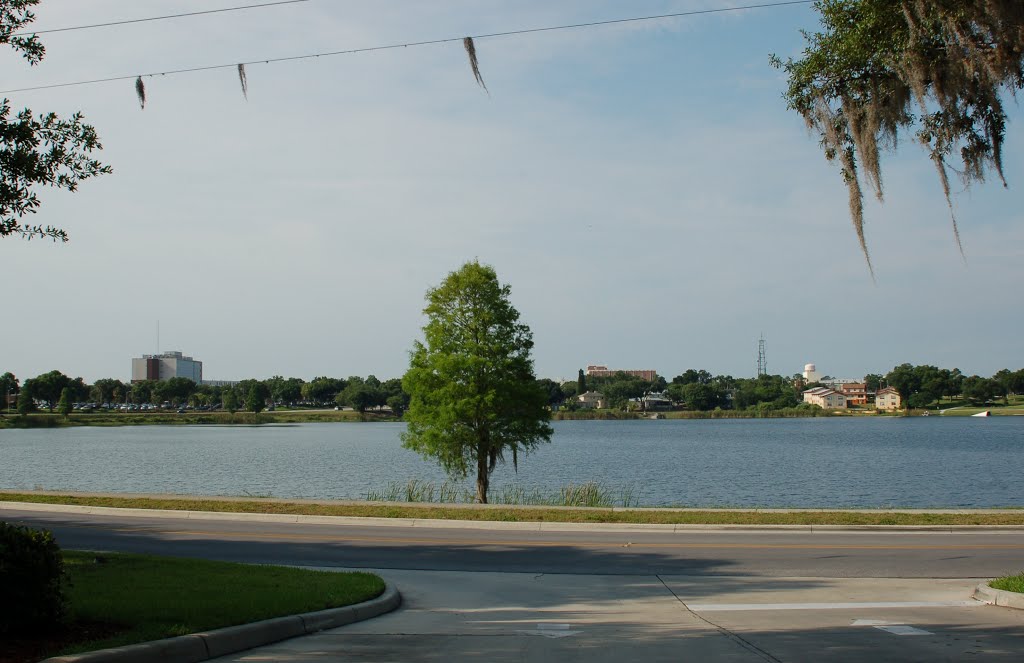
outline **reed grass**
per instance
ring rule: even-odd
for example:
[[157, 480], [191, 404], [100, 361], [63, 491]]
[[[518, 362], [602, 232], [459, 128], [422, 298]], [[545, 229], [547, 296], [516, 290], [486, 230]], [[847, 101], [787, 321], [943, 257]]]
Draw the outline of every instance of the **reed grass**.
[[[527, 487], [517, 483], [503, 484], [491, 487], [487, 498], [491, 504], [517, 506], [613, 508], [618, 507], [630, 508], [640, 506], [634, 485], [613, 488], [604, 486], [598, 482], [590, 481], [582, 483], [570, 483], [553, 492], [546, 492], [537, 487]], [[412, 479], [406, 482], [389, 482], [383, 489], [367, 491], [367, 501], [448, 504], [470, 504], [475, 502], [476, 493], [470, 486], [448, 480], [440, 484], [430, 481]]]

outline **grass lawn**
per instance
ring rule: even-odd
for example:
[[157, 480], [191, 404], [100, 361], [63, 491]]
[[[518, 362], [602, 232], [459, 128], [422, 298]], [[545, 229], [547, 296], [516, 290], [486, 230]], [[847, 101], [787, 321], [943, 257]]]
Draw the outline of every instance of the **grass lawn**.
[[208, 412], [190, 410], [180, 414], [172, 410], [152, 412], [111, 412], [103, 411], [88, 413], [75, 412], [66, 417], [44, 411], [30, 414], [25, 417], [0, 412], [0, 428], [50, 428], [70, 426], [190, 425], [240, 425], [382, 421], [397, 421], [393, 415], [373, 412], [362, 413], [346, 410], [281, 410], [256, 414], [242, 411], [231, 413], [224, 411]]
[[944, 416], [969, 416], [987, 410], [994, 416], [1001, 415], [1007, 416], [1024, 415], [1024, 396], [1020, 395], [1009, 396], [1006, 403], [1001, 397], [990, 405], [980, 406], [971, 404], [961, 399], [939, 399], [938, 404], [928, 409], [943, 411]]
[[996, 589], [1021, 593], [1024, 593], [1024, 573], [1019, 574], [998, 579], [991, 582], [990, 586]]
[[1018, 405], [1014, 405], [1006, 406], [1001, 403], [998, 404], [985, 406], [963, 406], [952, 409], [946, 409], [942, 410], [942, 416], [969, 416], [988, 410], [992, 416], [1019, 416], [1024, 415], [1024, 406]]
[[445, 505], [406, 503], [334, 503], [300, 502], [274, 499], [196, 498], [190, 497], [170, 498], [64, 495], [41, 493], [17, 493], [0, 491], [0, 501], [8, 501], [109, 507], [221, 512], [390, 518], [438, 519], [478, 521], [685, 524], [802, 525], [1024, 525], [1024, 509], [1015, 509], [1009, 513], [944, 513], [917, 511], [869, 510], [865, 511], [837, 510], [807, 511], [712, 510], [626, 509], [510, 506], [494, 505]]
[[354, 604], [376, 597], [384, 591], [384, 582], [373, 574], [322, 572], [274, 566], [260, 566], [198, 560], [138, 555], [65, 551], [64, 556], [68, 577], [69, 627], [65, 632], [48, 633], [36, 638], [6, 641], [0, 647], [0, 660], [37, 660], [42, 657], [93, 650], [165, 638], [271, 618]]

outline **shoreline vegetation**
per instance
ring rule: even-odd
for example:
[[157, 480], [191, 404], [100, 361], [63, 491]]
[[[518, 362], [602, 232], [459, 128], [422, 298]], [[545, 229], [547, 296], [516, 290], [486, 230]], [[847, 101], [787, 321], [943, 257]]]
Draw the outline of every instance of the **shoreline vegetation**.
[[887, 526], [1024, 526], [1024, 508], [968, 510], [944, 509], [791, 509], [643, 508], [635, 506], [635, 498], [628, 496], [632, 503], [627, 507], [579, 507], [450, 503], [292, 500], [266, 497], [246, 497], [103, 495], [61, 492], [0, 490], [0, 501], [40, 504], [203, 512], [411, 519], [433, 519], [483, 522], [552, 523], [707, 525]]
[[[380, 411], [279, 409], [259, 413], [245, 412], [205, 411], [109, 412], [72, 413], [68, 415], [41, 413], [28, 414], [0, 413], [0, 428], [49, 428], [83, 426], [202, 425], [248, 425], [322, 423], [400, 422], [404, 419], [386, 411]], [[1024, 416], [1024, 401], [1016, 400], [1010, 405], [997, 404], [981, 407], [964, 405], [956, 402], [941, 404], [935, 409], [917, 409], [882, 412], [872, 409], [827, 410], [815, 407], [801, 406], [775, 409], [713, 410], [684, 410], [657, 412], [642, 412], [615, 410], [559, 410], [551, 413], [551, 421], [604, 420], [610, 421], [659, 419], [676, 420], [790, 418], [849, 417], [968, 416], [988, 410], [993, 416]]]
[[[804, 401], [806, 389], [850, 382], [806, 375], [789, 376], [762, 374], [754, 378], [736, 378], [691, 368], [669, 380], [653, 371], [610, 371], [597, 366], [579, 370], [576, 382], [538, 378], [535, 384], [545, 392], [551, 420], [782, 418], [798, 417], [954, 415], [966, 416], [988, 410], [993, 414], [1024, 416], [1024, 370], [1001, 369], [988, 379], [927, 365], [901, 364], [885, 375], [868, 374], [850, 390], [856, 404], [838, 409], [824, 409]], [[402, 377], [381, 381], [375, 376], [317, 377], [309, 381], [295, 377], [274, 376], [265, 380], [247, 379], [231, 383], [199, 383], [184, 377], [126, 382], [112, 378], [97, 379], [92, 385], [54, 370], [20, 382], [10, 371], [0, 375], [0, 394], [7, 394], [6, 414], [0, 413], [0, 428], [53, 427], [72, 425], [236, 424], [410, 420], [406, 414], [413, 402]], [[893, 387], [900, 395], [901, 411], [879, 412], [867, 400], [883, 386]]]

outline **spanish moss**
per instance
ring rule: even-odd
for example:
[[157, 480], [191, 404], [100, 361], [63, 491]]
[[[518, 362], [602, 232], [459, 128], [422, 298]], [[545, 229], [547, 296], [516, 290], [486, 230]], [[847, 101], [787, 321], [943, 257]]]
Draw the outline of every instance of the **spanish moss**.
[[239, 79], [244, 98], [245, 98], [247, 102], [247, 78], [244, 64], [240, 63], [237, 66]]
[[464, 47], [468, 56], [472, 71], [476, 81], [489, 95], [489, 91], [482, 77], [480, 70], [474, 42], [472, 37], [465, 37], [463, 41]]
[[145, 105], [146, 101], [146, 93], [144, 84], [141, 75], [136, 80], [135, 85], [135, 89], [139, 103], [140, 103], [140, 108], [144, 110]]
[[1024, 3], [1019, 0], [818, 0], [815, 4], [822, 18], [823, 32], [806, 34], [808, 43], [801, 60], [772, 61], [789, 74], [789, 88], [785, 96], [791, 108], [802, 114], [809, 129], [817, 133], [826, 159], [837, 162], [850, 195], [849, 206], [854, 228], [869, 268], [873, 272], [864, 233], [863, 187], [866, 183], [880, 202], [884, 200], [880, 153], [896, 149], [902, 131], [910, 131], [927, 152], [938, 173], [940, 186], [952, 219], [953, 238], [960, 254], [964, 255], [952, 198], [951, 173], [958, 178], [964, 189], [981, 182], [993, 171], [1006, 187], [1002, 155], [1006, 118], [1003, 95], [1024, 87]]

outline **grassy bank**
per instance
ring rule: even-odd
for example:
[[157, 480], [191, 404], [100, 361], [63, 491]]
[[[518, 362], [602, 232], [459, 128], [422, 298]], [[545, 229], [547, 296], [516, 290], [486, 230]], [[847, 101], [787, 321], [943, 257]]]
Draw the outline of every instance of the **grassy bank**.
[[631, 508], [627, 509], [535, 507], [501, 505], [427, 504], [327, 502], [229, 498], [84, 496], [41, 493], [20, 493], [0, 491], [0, 500], [21, 502], [110, 507], [194, 511], [391, 518], [464, 520], [469, 521], [607, 523], [635, 524], [790, 525], [1024, 525], [1024, 509], [1014, 509], [1009, 512], [949, 513], [935, 511], [863, 510], [770, 510], [658, 509]]
[[963, 406], [941, 410], [942, 416], [971, 416], [987, 410], [993, 416], [1024, 416], [1024, 406], [1018, 405], [1004, 406], [1006, 405], [990, 405], [985, 407], [967, 406]]
[[627, 412], [615, 410], [580, 410], [572, 411], [562, 410], [552, 413], [552, 420], [636, 420], [653, 418], [674, 419], [743, 419], [766, 418], [785, 418], [851, 416], [859, 414], [874, 414], [874, 411], [847, 410], [824, 410], [820, 408], [804, 407], [793, 407], [777, 409], [721, 410], [695, 411], [634, 412]]
[[863, 415], [868, 414], [875, 415], [875, 410], [828, 410], [816, 407], [798, 407], [770, 409], [724, 410], [720, 409], [708, 411], [677, 411], [664, 413], [665, 418], [670, 419], [742, 419], [765, 418], [807, 418]]
[[[175, 412], [124, 413], [116, 412], [73, 413], [67, 417], [58, 414], [34, 413], [24, 416], [0, 414], [0, 428], [53, 428], [71, 426], [203, 425], [261, 425], [270, 424], [401, 421], [396, 416], [382, 413], [324, 410], [281, 410], [256, 414], [248, 412], [199, 412], [189, 411], [179, 414]], [[556, 411], [550, 417], [555, 421], [590, 420], [641, 420], [656, 416], [666, 419], [738, 419], [882, 416], [919, 416], [927, 412], [923, 410], [880, 412], [870, 409], [824, 410], [817, 408], [794, 407], [775, 410], [756, 410], [670, 411], [655, 414], [606, 410]], [[1024, 405], [1012, 404], [977, 407], [955, 405], [940, 411], [943, 416], [968, 416], [988, 409], [993, 416], [1024, 416]]]
[[35, 413], [24, 416], [0, 415], [0, 427], [17, 428], [51, 428], [69, 426], [101, 426], [170, 425], [250, 425], [304, 423], [357, 422], [366, 421], [398, 421], [394, 416], [381, 414], [350, 411], [319, 410], [313, 411], [295, 410], [255, 413], [247, 412], [201, 412], [189, 411], [179, 414], [175, 412], [112, 412], [72, 413], [67, 417], [57, 414]]
[[991, 582], [989, 585], [995, 589], [1020, 593], [1024, 593], [1024, 573], [1019, 574], [998, 579]]
[[100, 554], [64, 551], [69, 605], [69, 623], [64, 629], [30, 638], [26, 636], [6, 640], [0, 647], [0, 660], [37, 660], [42, 657], [93, 650], [187, 634], [271, 618], [354, 604], [382, 594], [385, 583], [373, 574], [320, 572], [288, 568], [124, 554]]

